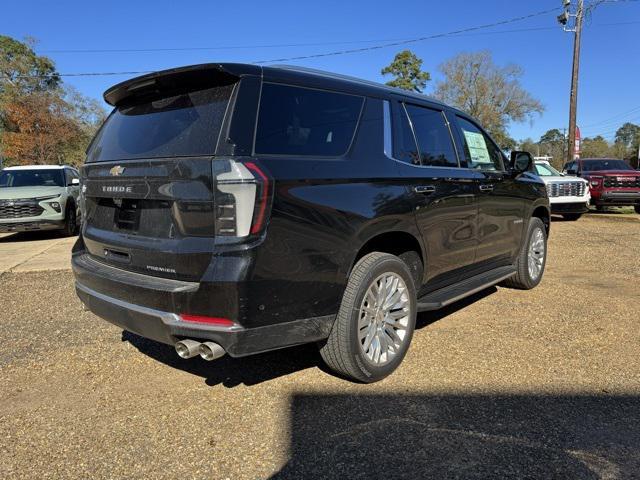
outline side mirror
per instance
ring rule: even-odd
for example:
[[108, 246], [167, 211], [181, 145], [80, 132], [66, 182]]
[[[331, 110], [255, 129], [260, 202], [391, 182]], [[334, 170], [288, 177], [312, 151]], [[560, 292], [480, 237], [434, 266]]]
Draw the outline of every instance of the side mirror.
[[79, 186], [80, 184], [80, 180], [77, 178], [73, 178], [70, 185], [73, 186]]
[[512, 151], [511, 153], [510, 164], [512, 172], [516, 174], [520, 174], [526, 172], [530, 170], [533, 164], [533, 158], [529, 152], [519, 151]]
[[575, 169], [568, 169], [566, 172], [567, 175], [576, 176], [578, 173], [579, 172]]

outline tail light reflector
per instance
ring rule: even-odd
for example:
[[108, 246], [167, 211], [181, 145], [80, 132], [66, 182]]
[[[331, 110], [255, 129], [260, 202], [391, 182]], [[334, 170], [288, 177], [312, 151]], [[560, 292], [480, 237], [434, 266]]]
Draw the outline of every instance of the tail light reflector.
[[227, 327], [232, 327], [236, 323], [229, 319], [218, 317], [211, 317], [198, 315], [184, 314], [180, 314], [181, 320], [188, 322], [199, 323], [218, 326]]

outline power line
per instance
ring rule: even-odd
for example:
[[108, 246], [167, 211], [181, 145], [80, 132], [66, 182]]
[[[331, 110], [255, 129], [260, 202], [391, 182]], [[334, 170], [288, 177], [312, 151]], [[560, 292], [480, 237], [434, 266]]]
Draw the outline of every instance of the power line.
[[640, 106], [621, 114], [615, 116], [605, 121], [584, 125], [582, 126], [581, 131], [594, 131], [611, 128], [617, 124], [629, 122], [633, 121], [639, 118], [640, 110]]
[[489, 24], [479, 25], [481, 26], [471, 27], [454, 31], [427, 36], [395, 42], [388, 43], [374, 46], [323, 53], [261, 61], [253, 62], [257, 64], [291, 61], [347, 54], [369, 51], [396, 46], [400, 46], [448, 36], [480, 30], [517, 22], [554, 12], [559, 8], [554, 8], [546, 10]]
[[[253, 64], [263, 64], [301, 60], [366, 52], [375, 50], [421, 42], [423, 41], [457, 35], [522, 21], [554, 12], [559, 8], [554, 8], [534, 13], [520, 16], [509, 19], [482, 25], [426, 36], [404, 40], [389, 42], [372, 46], [341, 50], [329, 52], [265, 60], [254, 61]], [[65, 77], [110, 76], [117, 75], [136, 75], [150, 73], [154, 71], [129, 71], [125, 72], [92, 72], [64, 73], [44, 75], [21, 75], [10, 77], [11, 78], [44, 78], [52, 76]], [[3, 76], [4, 78], [9, 78], [8, 76]]]
[[[250, 45], [210, 46], [177, 47], [149, 48], [111, 49], [57, 49], [39, 50], [40, 53], [72, 54], [119, 53], [150, 53], [173, 52], [229, 50], [256, 49], [284, 48], [317, 46], [342, 45], [383, 42], [397, 42], [412, 41], [412, 39], [373, 39], [371, 40], [361, 40], [326, 42], [294, 43]], [[533, 27], [529, 28], [525, 28], [484, 32], [451, 34], [446, 36], [481, 36], [514, 33], [524, 33], [534, 31], [539, 31], [556, 30], [556, 27]], [[597, 24], [592, 26], [599, 27], [630, 25], [640, 24], [640, 21], [630, 21], [626, 22], [618, 22]]]

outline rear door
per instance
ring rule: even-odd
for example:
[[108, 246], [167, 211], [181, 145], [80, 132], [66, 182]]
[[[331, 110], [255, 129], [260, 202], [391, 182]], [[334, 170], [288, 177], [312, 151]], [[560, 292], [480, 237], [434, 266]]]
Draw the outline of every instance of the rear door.
[[398, 103], [394, 117], [394, 157], [402, 162], [400, 166], [402, 174], [408, 179], [408, 193], [427, 252], [426, 265], [426, 276], [431, 290], [456, 282], [466, 267], [475, 262], [477, 209], [475, 190], [476, 173], [460, 167], [446, 114], [441, 108]]
[[508, 161], [497, 145], [493, 141], [475, 122], [458, 114], [456, 118], [462, 150], [467, 167], [480, 176], [478, 186], [478, 227], [477, 235], [478, 245], [475, 258], [474, 274], [512, 263], [519, 250], [524, 227], [524, 209], [528, 186], [507, 172]]
[[83, 239], [89, 254], [97, 260], [117, 267], [150, 275], [189, 280], [198, 280], [209, 265], [215, 242], [214, 201], [212, 161], [228, 107], [235, 87], [234, 83], [226, 82], [222, 84], [198, 85], [196, 89], [176, 90], [175, 83], [168, 92], [155, 90], [127, 101], [117, 107], [105, 123], [88, 151], [87, 164], [82, 168], [84, 207]]

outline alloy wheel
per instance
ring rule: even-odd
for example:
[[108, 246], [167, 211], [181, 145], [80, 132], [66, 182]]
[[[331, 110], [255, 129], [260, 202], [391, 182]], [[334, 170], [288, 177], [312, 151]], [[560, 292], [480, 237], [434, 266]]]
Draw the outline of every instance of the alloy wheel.
[[359, 344], [366, 358], [373, 364], [378, 366], [386, 364], [400, 351], [407, 336], [407, 331], [411, 310], [407, 288], [403, 279], [395, 273], [389, 272], [377, 277], [368, 288], [361, 305], [358, 318]]

